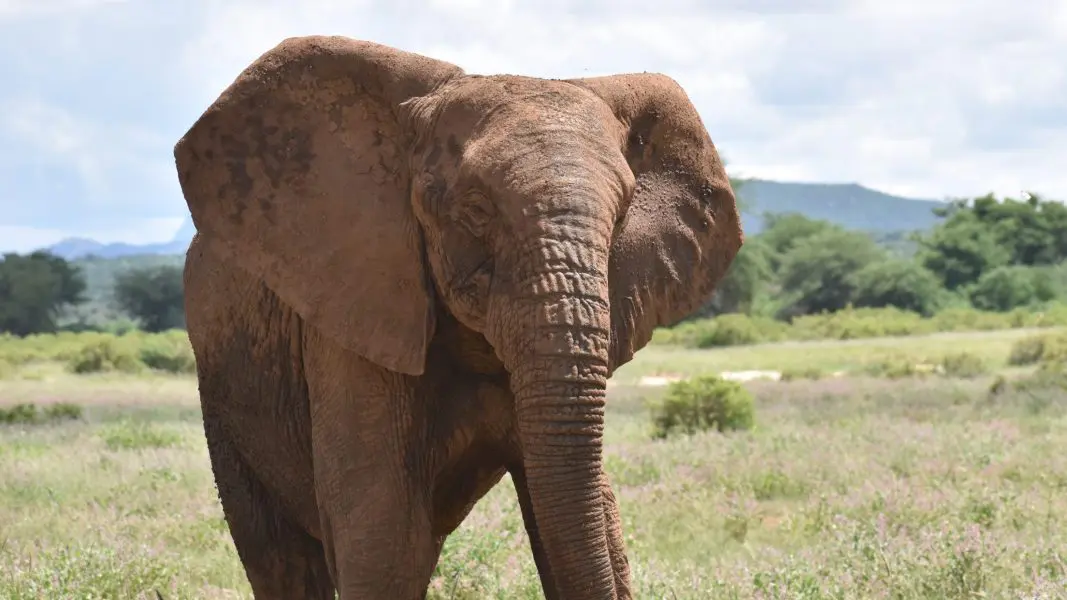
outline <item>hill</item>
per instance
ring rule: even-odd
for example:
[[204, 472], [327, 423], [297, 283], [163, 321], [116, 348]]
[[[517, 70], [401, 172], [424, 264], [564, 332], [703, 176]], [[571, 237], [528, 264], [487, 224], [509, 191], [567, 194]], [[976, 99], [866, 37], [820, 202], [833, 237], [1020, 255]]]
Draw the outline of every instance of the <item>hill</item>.
[[746, 234], [754, 234], [763, 229], [763, 213], [797, 212], [811, 218], [829, 221], [848, 228], [881, 233], [922, 230], [932, 227], [938, 219], [931, 210], [942, 203], [935, 200], [906, 198], [888, 194], [856, 184], [826, 184], [796, 183], [749, 179], [742, 182], [736, 191], [743, 204], [742, 212], [743, 224]]
[[[927, 229], [937, 221], [931, 209], [939, 205], [937, 201], [894, 196], [855, 184], [816, 184], [748, 179], [737, 190], [744, 205], [742, 209], [743, 224], [746, 234], [753, 235], [763, 229], [763, 213], [798, 212], [811, 218], [827, 220], [852, 229], [860, 229], [882, 234]], [[157, 244], [139, 245], [120, 243], [104, 244], [84, 238], [68, 238], [48, 247], [53, 252], [69, 260], [94, 256], [106, 258], [152, 255], [183, 254], [195, 232], [191, 219], [187, 220], [171, 241]]]

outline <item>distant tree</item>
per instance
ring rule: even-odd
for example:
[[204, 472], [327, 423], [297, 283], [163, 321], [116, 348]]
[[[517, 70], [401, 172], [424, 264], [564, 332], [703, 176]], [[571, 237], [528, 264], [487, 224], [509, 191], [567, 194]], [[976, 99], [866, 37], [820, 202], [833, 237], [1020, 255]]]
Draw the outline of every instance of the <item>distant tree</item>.
[[61, 310], [85, 301], [84, 293], [86, 286], [83, 274], [75, 267], [62, 258], [45, 251], [39, 251], [24, 255], [5, 253], [0, 263], [0, 331], [22, 336], [37, 333], [55, 332], [57, 328], [57, 319]]
[[798, 213], [782, 213], [780, 214], [765, 214], [765, 228], [759, 235], [761, 242], [765, 245], [768, 252], [768, 262], [773, 271], [777, 272], [791, 250], [804, 240], [812, 236], [829, 231], [844, 231], [844, 229], [827, 221], [812, 219]]
[[990, 194], [978, 198], [957, 200], [934, 211], [944, 219], [928, 235], [918, 237], [922, 247], [919, 256], [925, 266], [940, 276], [946, 287], [952, 290], [975, 283], [986, 273], [1003, 266], [1014, 265], [1033, 266], [1058, 264], [1067, 258], [1067, 208], [1062, 203], [1043, 199], [1038, 194], [1028, 194], [1024, 200], [1009, 198], [998, 200]]
[[935, 274], [914, 260], [890, 259], [871, 263], [854, 273], [851, 283], [853, 288], [852, 304], [857, 307], [870, 307], [875, 308], [892, 306], [929, 316], [946, 304], [948, 294]]
[[972, 213], [961, 212], [952, 216], [949, 221], [936, 227], [929, 235], [919, 239], [922, 247], [919, 253], [919, 259], [925, 267], [937, 274], [947, 289], [954, 290], [977, 281], [983, 273], [1009, 263], [1012, 253], [1002, 245], [992, 229]]
[[134, 269], [116, 275], [113, 293], [114, 300], [117, 308], [139, 321], [142, 329], [151, 332], [156, 332], [185, 327], [183, 299], [183, 267], [174, 265], [163, 265], [159, 266]]
[[870, 264], [885, 259], [885, 250], [879, 247], [869, 235], [858, 231], [848, 231], [837, 228], [828, 228], [823, 231], [803, 237], [783, 256], [779, 273], [781, 289], [786, 300], [779, 312], [779, 317], [790, 318], [797, 315], [839, 310], [846, 307], [856, 293], [855, 275]]
[[756, 300], [774, 278], [770, 265], [767, 247], [757, 235], [745, 241], [726, 274], [717, 287], [713, 298], [693, 317], [704, 317], [727, 313], [750, 313]]
[[995, 268], [983, 274], [969, 290], [970, 300], [976, 308], [992, 311], [1008, 311], [1016, 308], [1048, 301], [1054, 299], [1059, 292], [1052, 277], [1043, 268], [1021, 265], [1010, 265]]

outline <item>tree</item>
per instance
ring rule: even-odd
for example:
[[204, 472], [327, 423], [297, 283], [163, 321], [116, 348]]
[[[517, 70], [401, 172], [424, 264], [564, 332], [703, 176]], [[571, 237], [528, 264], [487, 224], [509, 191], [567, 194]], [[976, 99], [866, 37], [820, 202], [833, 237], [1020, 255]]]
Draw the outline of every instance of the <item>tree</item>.
[[937, 275], [947, 289], [953, 290], [975, 282], [984, 272], [1009, 263], [1012, 253], [1002, 245], [993, 230], [970, 212], [961, 211], [955, 214], [945, 223], [938, 225], [930, 235], [920, 238], [922, 249], [919, 254], [922, 264]]
[[116, 307], [139, 321], [142, 329], [151, 332], [156, 332], [185, 327], [183, 289], [183, 268], [179, 266], [165, 265], [130, 270], [116, 276], [113, 294]]
[[811, 219], [798, 213], [765, 214], [765, 228], [759, 235], [760, 240], [766, 246], [768, 253], [768, 261], [773, 271], [777, 272], [786, 256], [793, 248], [803, 240], [812, 236], [828, 231], [845, 231], [840, 227], [827, 221]]
[[911, 260], [897, 259], [891, 259], [871, 263], [857, 271], [852, 278], [853, 293], [852, 304], [857, 307], [869, 307], [876, 308], [892, 306], [929, 316], [946, 304], [948, 294], [935, 274], [918, 263]]
[[944, 219], [930, 234], [919, 238], [923, 248], [921, 255], [924, 265], [939, 275], [948, 289], [955, 289], [975, 283], [985, 273], [1002, 266], [1013, 265], [1037, 266], [1058, 264], [1067, 258], [1067, 207], [1059, 202], [1045, 200], [1036, 194], [1029, 194], [1022, 200], [1007, 198], [998, 201], [991, 193], [971, 200], [957, 200], [934, 212]]
[[27, 255], [7, 253], [0, 262], [0, 330], [22, 336], [37, 333], [55, 332], [57, 328], [57, 320], [61, 310], [85, 301], [84, 294], [86, 285], [83, 274], [75, 267], [62, 258], [45, 251], [38, 251]]
[[779, 275], [782, 290], [787, 300], [780, 312], [780, 316], [790, 318], [797, 315], [839, 310], [846, 307], [855, 294], [855, 274], [872, 263], [885, 259], [885, 251], [877, 245], [870, 236], [862, 232], [845, 230], [837, 228], [828, 228], [824, 231], [801, 238], [782, 259]]
[[983, 274], [969, 291], [971, 302], [976, 308], [993, 311], [1008, 311], [1012, 309], [1050, 300], [1054, 298], [1059, 290], [1055, 289], [1052, 279], [1044, 269], [1020, 265], [1011, 265], [996, 268]]
[[733, 261], [724, 278], [720, 281], [710, 302], [704, 305], [693, 317], [706, 317], [720, 314], [741, 312], [750, 313], [754, 303], [773, 277], [767, 247], [758, 236], [754, 236], [745, 242]]

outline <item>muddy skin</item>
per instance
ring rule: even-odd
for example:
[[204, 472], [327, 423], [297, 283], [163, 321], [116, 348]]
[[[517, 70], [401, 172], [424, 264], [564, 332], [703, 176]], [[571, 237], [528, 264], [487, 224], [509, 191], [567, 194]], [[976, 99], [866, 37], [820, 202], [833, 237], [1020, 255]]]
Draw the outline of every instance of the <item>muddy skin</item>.
[[368, 42], [316, 36], [287, 39], [252, 63], [201, 116], [174, 148], [178, 178], [198, 232], [187, 254], [185, 276], [186, 322], [196, 358], [207, 442], [227, 522], [257, 598], [423, 598], [445, 538], [505, 473], [511, 473], [546, 598], [598, 599], [632, 598], [618, 507], [601, 463], [606, 378], [649, 341], [654, 328], [676, 322], [709, 299], [743, 242], [735, 199], [720, 158], [690, 100], [674, 80], [653, 73], [569, 80], [469, 75], [454, 65]]

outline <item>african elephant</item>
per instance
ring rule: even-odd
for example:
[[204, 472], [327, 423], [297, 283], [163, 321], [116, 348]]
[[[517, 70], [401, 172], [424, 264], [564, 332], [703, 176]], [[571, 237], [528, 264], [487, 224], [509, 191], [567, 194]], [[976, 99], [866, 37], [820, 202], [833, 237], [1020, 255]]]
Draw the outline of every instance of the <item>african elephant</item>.
[[230, 532], [257, 598], [423, 598], [445, 539], [506, 472], [511, 474], [546, 598], [569, 599], [631, 598], [630, 577], [615, 498], [602, 468], [602, 438], [607, 379], [649, 341], [654, 328], [681, 320], [709, 298], [744, 241], [734, 195], [719, 156], [688, 96], [672, 78], [647, 73], [564, 80], [468, 74], [452, 64], [368, 42], [339, 37], [288, 38], [249, 65], [177, 142], [174, 152], [180, 185], [198, 232], [188, 251], [185, 270], [185, 305], [212, 468]]

